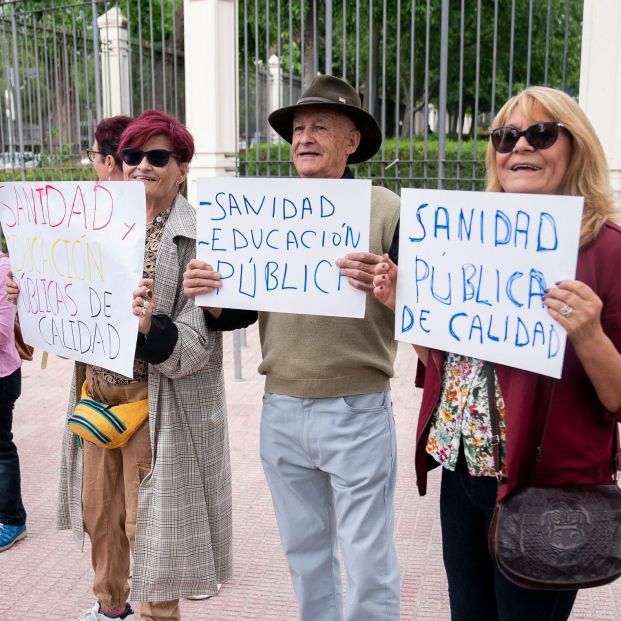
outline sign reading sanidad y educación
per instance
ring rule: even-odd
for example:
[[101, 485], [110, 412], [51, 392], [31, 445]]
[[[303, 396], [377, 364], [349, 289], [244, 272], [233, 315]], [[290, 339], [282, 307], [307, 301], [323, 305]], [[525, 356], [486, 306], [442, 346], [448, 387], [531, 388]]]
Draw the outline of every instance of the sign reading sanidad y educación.
[[0, 184], [0, 219], [7, 244], [13, 277], [19, 285], [18, 312], [25, 341], [39, 349], [109, 369], [132, 378], [138, 320], [131, 312], [132, 294], [142, 276], [146, 222], [145, 194], [143, 184], [138, 182], [80, 182], [29, 182]]
[[198, 179], [197, 257], [210, 263], [222, 276], [222, 287], [214, 292], [196, 298], [196, 304], [207, 306], [347, 317], [364, 317], [366, 297], [364, 293], [351, 287], [340, 273], [335, 260], [351, 252], [368, 251], [370, 222], [371, 182], [367, 180], [337, 179], [245, 178], [224, 177]]
[[395, 321], [396, 339], [532, 371], [554, 377], [560, 378], [567, 334], [550, 316], [542, 301], [545, 290], [561, 280], [575, 278], [583, 201], [583, 197], [454, 191], [402, 189], [398, 284]]

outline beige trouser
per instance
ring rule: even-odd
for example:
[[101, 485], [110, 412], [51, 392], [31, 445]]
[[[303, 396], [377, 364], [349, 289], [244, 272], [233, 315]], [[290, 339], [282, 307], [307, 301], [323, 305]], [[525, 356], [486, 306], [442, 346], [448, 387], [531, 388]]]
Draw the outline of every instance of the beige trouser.
[[[137, 504], [139, 484], [151, 469], [151, 449], [148, 423], [145, 423], [130, 439], [125, 446], [115, 449], [105, 449], [85, 441], [83, 448], [84, 459], [82, 500], [84, 526], [90, 537], [92, 562], [94, 573], [93, 591], [103, 610], [114, 610], [124, 607], [129, 595], [128, 581], [130, 560], [130, 550], [134, 550]], [[110, 385], [89, 374], [87, 379], [90, 393], [93, 398], [107, 404], [114, 404], [138, 401], [147, 397], [146, 384], [134, 385]], [[154, 603], [142, 602], [140, 612], [144, 621], [179, 621], [181, 617], [177, 599], [171, 601]]]

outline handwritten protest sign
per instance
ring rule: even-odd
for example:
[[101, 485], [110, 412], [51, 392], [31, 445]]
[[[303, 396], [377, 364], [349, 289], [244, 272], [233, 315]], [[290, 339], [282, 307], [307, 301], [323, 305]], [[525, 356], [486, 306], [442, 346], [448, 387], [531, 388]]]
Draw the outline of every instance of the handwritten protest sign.
[[402, 194], [399, 262], [396, 313], [396, 339], [504, 364], [554, 377], [560, 378], [567, 334], [550, 316], [542, 302], [544, 290], [562, 279], [573, 279], [575, 275], [583, 197], [403, 189]]
[[222, 287], [214, 293], [196, 297], [196, 304], [208, 306], [348, 317], [364, 317], [366, 294], [351, 287], [340, 274], [334, 260], [354, 251], [369, 251], [371, 182], [362, 180], [306, 179], [264, 179], [227, 177], [198, 179], [197, 257], [210, 263], [222, 276]]
[[18, 309], [22, 331], [26, 342], [45, 351], [104, 367], [132, 378], [138, 320], [131, 312], [132, 293], [142, 275], [146, 221], [144, 184], [136, 182], [79, 182], [32, 182], [0, 184], [0, 219], [7, 244], [13, 276], [19, 285]]

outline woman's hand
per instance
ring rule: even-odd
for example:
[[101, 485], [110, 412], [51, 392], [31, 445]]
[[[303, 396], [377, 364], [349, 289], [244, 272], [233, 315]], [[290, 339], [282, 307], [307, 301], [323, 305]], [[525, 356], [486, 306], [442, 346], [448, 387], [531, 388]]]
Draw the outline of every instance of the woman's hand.
[[[396, 291], [397, 285], [398, 267], [390, 258], [388, 254], [384, 254], [382, 260], [376, 267], [374, 281], [374, 288], [373, 293], [378, 300], [394, 312], [396, 305]], [[427, 364], [429, 353], [429, 348], [413, 344], [419, 358], [423, 364]]]
[[375, 276], [373, 282], [374, 287], [373, 292], [376, 298], [383, 304], [394, 312], [396, 304], [396, 292], [398, 269], [397, 265], [391, 260], [388, 254], [384, 254], [381, 262], [376, 265], [375, 272]]
[[144, 335], [148, 334], [151, 328], [151, 323], [153, 312], [154, 303], [153, 294], [153, 279], [141, 279], [138, 284], [138, 288], [133, 292], [132, 313], [139, 317], [139, 332]]
[[556, 287], [547, 290], [544, 301], [549, 313], [566, 331], [580, 361], [593, 386], [602, 405], [610, 412], [617, 413], [621, 408], [621, 356], [608, 336], [604, 333], [601, 323], [602, 301], [587, 284], [574, 280], [566, 280], [558, 283]]
[[10, 270], [7, 274], [7, 278], [5, 284], [6, 289], [6, 293], [8, 300], [14, 304], [18, 303], [17, 302], [17, 298], [19, 294], [20, 290], [17, 282], [13, 280], [13, 275]]
[[603, 332], [600, 320], [603, 305], [601, 300], [589, 286], [577, 280], [565, 280], [558, 283], [556, 287], [548, 289], [543, 300], [551, 317], [557, 321], [565, 330], [574, 347], [580, 347], [581, 343], [585, 343], [600, 338]]
[[383, 259], [380, 256], [372, 253], [364, 252], [353, 252], [346, 255], [342, 258], [336, 259], [336, 264], [340, 269], [340, 274], [347, 277], [349, 284], [353, 287], [368, 293], [373, 293], [373, 280], [377, 264]]

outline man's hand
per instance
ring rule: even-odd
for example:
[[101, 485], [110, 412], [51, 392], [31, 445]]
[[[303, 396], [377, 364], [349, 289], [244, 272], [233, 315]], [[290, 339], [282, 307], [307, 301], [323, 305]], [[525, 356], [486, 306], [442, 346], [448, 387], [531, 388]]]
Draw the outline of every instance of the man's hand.
[[[183, 275], [183, 290], [187, 298], [194, 300], [197, 295], [211, 293], [222, 286], [221, 274], [214, 271], [212, 266], [205, 262], [198, 259], [192, 259], [188, 264]], [[223, 309], [210, 307], [200, 307], [208, 311], [217, 319], [220, 315]]]
[[374, 288], [373, 282], [376, 266], [382, 259], [381, 255], [365, 252], [353, 252], [346, 255], [342, 258], [335, 261], [342, 275], [347, 277], [349, 284], [355, 288], [371, 294]]
[[192, 259], [188, 264], [183, 275], [183, 285], [184, 293], [188, 298], [193, 300], [198, 295], [211, 293], [216, 289], [221, 287], [221, 274], [214, 271], [212, 266], [205, 262], [198, 259]]

